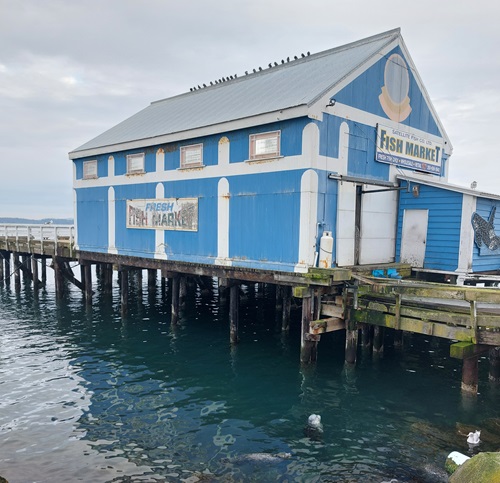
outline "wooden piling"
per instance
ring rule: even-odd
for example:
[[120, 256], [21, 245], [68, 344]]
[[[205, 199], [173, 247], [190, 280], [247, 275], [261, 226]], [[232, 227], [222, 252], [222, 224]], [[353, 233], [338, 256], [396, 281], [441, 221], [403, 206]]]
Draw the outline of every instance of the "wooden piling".
[[4, 276], [6, 284], [10, 284], [11, 276], [11, 253], [7, 251], [5, 253], [4, 251], [4, 255], [5, 271], [4, 269], [5, 276]]
[[0, 250], [0, 282], [1, 284], [4, 280], [5, 275], [4, 272], [4, 253], [6, 253], [2, 250]]
[[179, 322], [179, 311], [180, 303], [179, 299], [180, 285], [180, 275], [176, 272], [171, 278], [170, 276], [172, 286], [171, 287], [171, 324], [176, 326]]
[[46, 257], [42, 257], [41, 260], [41, 281], [43, 285], [45, 285], [47, 280], [46, 269]]
[[113, 265], [109, 263], [106, 263], [102, 265], [102, 288], [105, 294], [109, 294], [112, 292], [113, 274]]
[[384, 350], [384, 327], [379, 326], [375, 325], [377, 326], [374, 326], [373, 345], [373, 353], [376, 354], [382, 354]]
[[52, 264], [54, 271], [55, 290], [56, 294], [56, 299], [60, 300], [64, 294], [64, 283], [62, 269], [62, 260], [58, 257], [54, 255]]
[[15, 290], [19, 292], [21, 286], [20, 273], [21, 272], [20, 265], [19, 254], [15, 252], [14, 252], [13, 256], [14, 266], [14, 270]]
[[496, 347], [489, 350], [489, 381], [496, 383], [500, 383], [500, 347]]
[[463, 392], [474, 394], [477, 394], [478, 386], [478, 356], [471, 356], [463, 359], [461, 388]]
[[373, 341], [372, 338], [372, 330], [370, 325], [362, 322], [361, 327], [361, 344], [364, 350], [365, 349], [370, 349]]
[[39, 277], [38, 270], [38, 260], [34, 257], [36, 256], [32, 256], [31, 259], [32, 270], [33, 280], [33, 287], [35, 291], [37, 291], [40, 285], [38, 277]]
[[129, 274], [127, 269], [123, 267], [119, 268], [120, 287], [121, 309], [121, 314], [122, 318], [126, 318], [128, 314], [128, 303], [129, 281]]
[[290, 328], [290, 315], [291, 311], [292, 291], [292, 287], [288, 286], [285, 286], [282, 288], [283, 298], [282, 325], [282, 332], [288, 332]]
[[155, 269], [149, 269], [147, 270], [148, 274], [148, 291], [154, 291], [156, 288], [157, 270]]
[[92, 287], [92, 265], [89, 263], [85, 263], [84, 267], [85, 279], [84, 284], [85, 300], [88, 305], [92, 304], [92, 294], [93, 296]]
[[239, 315], [239, 284], [232, 280], [230, 287], [230, 303], [229, 310], [230, 332], [230, 344], [237, 344], [239, 339], [238, 335]]
[[301, 335], [301, 350], [300, 357], [301, 363], [311, 363], [317, 361], [317, 344], [319, 340], [319, 336], [310, 334], [310, 323], [312, 319], [312, 294], [309, 288], [306, 293], [303, 294], [302, 303]]

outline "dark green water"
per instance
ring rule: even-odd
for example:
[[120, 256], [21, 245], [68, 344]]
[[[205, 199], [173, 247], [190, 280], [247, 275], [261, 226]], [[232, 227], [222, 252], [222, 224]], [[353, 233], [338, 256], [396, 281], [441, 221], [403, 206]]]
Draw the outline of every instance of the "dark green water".
[[[261, 296], [244, 285], [240, 316], [240, 344], [231, 350], [226, 307], [218, 301], [217, 293], [190, 291], [179, 328], [171, 328], [168, 302], [163, 304], [159, 293], [147, 294], [145, 279], [143, 287], [132, 280], [128, 320], [121, 321], [117, 286], [111, 296], [103, 296], [97, 284], [93, 308], [87, 309], [78, 290], [73, 288], [61, 303], [56, 305], [52, 281], [36, 296], [26, 281], [18, 295], [12, 286], [0, 285], [0, 475], [14, 482], [198, 481], [223, 482], [382, 482], [394, 478], [401, 482], [446, 482], [441, 472], [447, 455], [453, 450], [470, 451], [458, 423], [480, 428], [498, 416], [499, 388], [488, 383], [486, 358], [480, 361], [480, 394], [475, 398], [463, 398], [460, 392], [461, 362], [447, 358], [449, 342], [407, 335], [403, 351], [395, 351], [388, 342], [383, 358], [360, 350], [356, 369], [344, 368], [342, 333], [322, 336], [317, 366], [301, 367], [299, 360], [299, 310], [294, 310], [291, 333], [284, 337], [276, 327], [273, 292]], [[325, 433], [318, 439], [307, 438], [303, 430], [311, 412], [321, 415]], [[484, 441], [480, 450], [496, 450], [493, 443]], [[290, 453], [289, 458], [268, 458], [279, 453]]]

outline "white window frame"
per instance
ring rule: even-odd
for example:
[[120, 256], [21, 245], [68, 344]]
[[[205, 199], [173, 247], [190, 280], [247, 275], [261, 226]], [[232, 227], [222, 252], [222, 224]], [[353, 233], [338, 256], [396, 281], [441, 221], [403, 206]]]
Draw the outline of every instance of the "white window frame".
[[84, 180], [89, 179], [97, 179], [98, 177], [98, 173], [97, 160], [89, 160], [87, 161], [83, 161], [83, 176], [82, 176]]
[[[180, 168], [183, 169], [203, 166], [203, 143], [188, 145], [180, 147]], [[190, 157], [195, 159], [193, 161]], [[199, 157], [197, 154], [199, 151]]]
[[[281, 130], [252, 134], [249, 140], [249, 161], [264, 159], [276, 158], [281, 156], [281, 151], [280, 147], [281, 141]], [[274, 150], [267, 145], [272, 144], [267, 140], [272, 140], [276, 138], [276, 149]]]
[[127, 174], [140, 174], [145, 173], [145, 157], [144, 153], [136, 153], [127, 155]]

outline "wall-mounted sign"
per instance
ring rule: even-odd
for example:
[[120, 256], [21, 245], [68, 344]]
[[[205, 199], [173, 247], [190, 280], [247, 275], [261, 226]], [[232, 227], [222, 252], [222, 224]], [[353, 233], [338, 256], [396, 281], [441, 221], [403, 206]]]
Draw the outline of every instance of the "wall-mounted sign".
[[474, 240], [479, 249], [479, 255], [496, 255], [500, 254], [500, 236], [496, 235], [494, 222], [496, 210], [496, 206], [493, 206], [488, 220], [485, 219], [480, 215], [477, 212], [473, 213], [471, 220], [474, 232]]
[[198, 231], [198, 198], [170, 198], [168, 199], [143, 199], [127, 200], [127, 228], [156, 229], [184, 231]]
[[441, 175], [442, 161], [443, 145], [421, 135], [410, 131], [384, 126], [379, 124], [377, 128], [377, 133], [376, 160], [380, 162], [397, 165], [403, 168], [407, 168], [431, 173]]

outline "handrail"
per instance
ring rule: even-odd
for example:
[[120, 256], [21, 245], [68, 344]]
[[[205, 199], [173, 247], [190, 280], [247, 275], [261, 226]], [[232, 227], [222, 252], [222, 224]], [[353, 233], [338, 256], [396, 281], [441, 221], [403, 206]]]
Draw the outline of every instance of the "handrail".
[[74, 225], [42, 224], [21, 224], [8, 223], [4, 224], [0, 224], [0, 238], [7, 242], [9, 238], [15, 239], [16, 247], [19, 250], [19, 238], [26, 238], [29, 250], [33, 241], [39, 241], [43, 250], [44, 241], [54, 242], [56, 249], [59, 243], [63, 240], [68, 240], [70, 247], [73, 247], [74, 239]]

